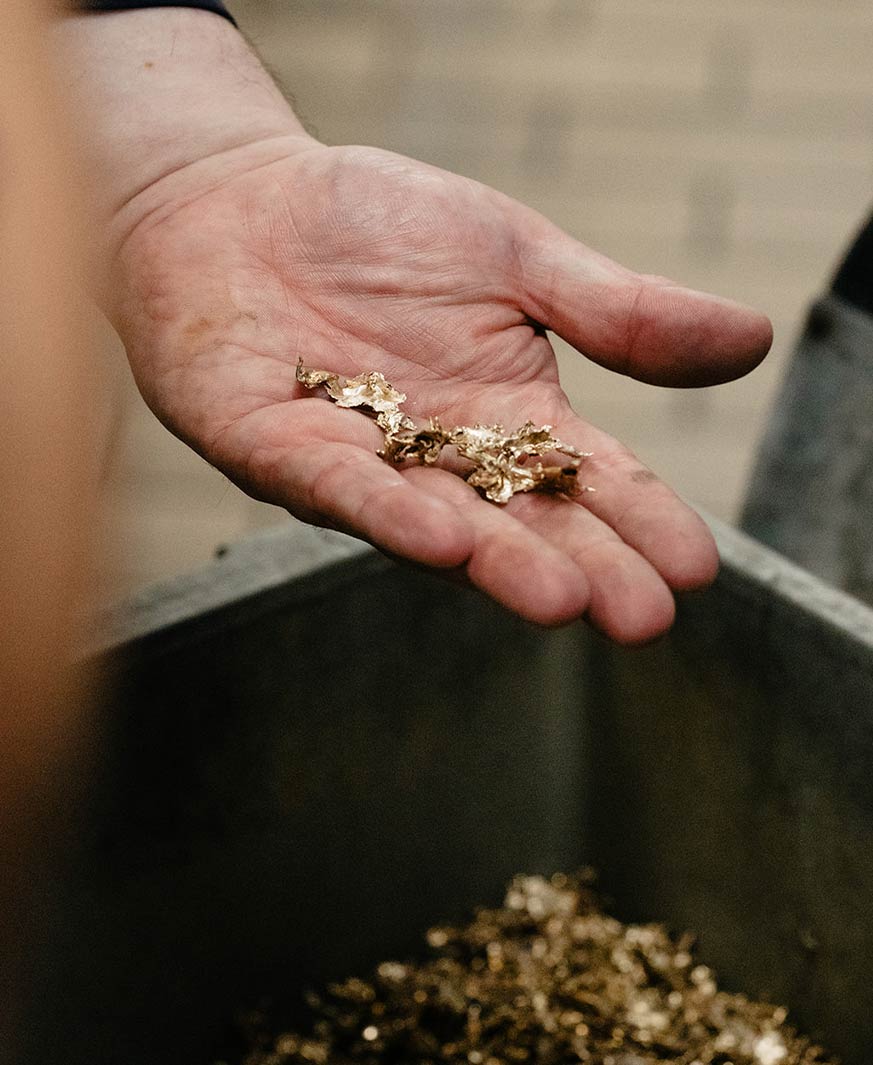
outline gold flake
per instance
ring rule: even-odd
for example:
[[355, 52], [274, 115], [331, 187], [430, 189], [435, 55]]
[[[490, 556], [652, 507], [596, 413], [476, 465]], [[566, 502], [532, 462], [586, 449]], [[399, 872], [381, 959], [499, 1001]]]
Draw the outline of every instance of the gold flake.
[[[306, 368], [301, 361], [297, 365], [296, 379], [308, 389], [322, 387], [339, 406], [360, 409], [373, 415], [385, 438], [384, 447], [377, 452], [384, 460], [398, 464], [409, 460], [432, 466], [447, 446], [453, 448], [461, 459], [471, 464], [465, 475], [467, 481], [495, 503], [504, 504], [517, 493], [539, 490], [573, 495], [593, 488], [579, 486], [577, 474], [582, 461], [590, 455], [552, 436], [550, 425], [537, 426], [530, 421], [508, 434], [500, 424], [444, 428], [436, 417], [431, 418], [426, 427], [420, 427], [399, 407], [408, 397], [388, 383], [380, 372], [370, 371], [345, 380], [333, 372]], [[551, 454], [563, 455], [568, 457], [556, 466], [528, 460]]]
[[786, 1024], [784, 1010], [717, 989], [713, 970], [695, 962], [686, 937], [674, 941], [660, 924], [626, 925], [604, 915], [587, 876], [547, 879], [541, 876], [518, 876], [510, 883], [503, 908], [479, 909], [469, 925], [442, 924], [427, 935], [433, 951], [418, 963], [384, 962], [370, 979], [353, 979], [329, 986], [326, 996], [313, 999], [313, 1037], [286, 1033], [268, 1040], [261, 1031], [244, 1065], [377, 1065], [381, 1062], [429, 1062], [433, 1065], [561, 1065], [572, 1060], [588, 1065], [656, 1065], [679, 1061], [692, 1065], [835, 1065], [835, 1059]]

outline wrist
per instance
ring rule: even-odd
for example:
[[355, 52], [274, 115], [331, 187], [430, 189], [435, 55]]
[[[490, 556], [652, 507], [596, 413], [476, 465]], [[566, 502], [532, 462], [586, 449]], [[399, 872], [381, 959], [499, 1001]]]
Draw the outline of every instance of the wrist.
[[238, 31], [226, 20], [204, 11], [181, 8], [160, 8], [66, 17], [57, 26], [67, 70], [75, 72], [68, 87], [89, 119], [101, 187], [99, 196], [110, 245], [116, 247], [144, 216], [176, 200], [204, 191], [200, 171], [207, 159], [210, 182], [232, 177], [243, 153], [248, 168], [262, 156], [264, 163], [317, 144], [303, 128], [285, 98]]

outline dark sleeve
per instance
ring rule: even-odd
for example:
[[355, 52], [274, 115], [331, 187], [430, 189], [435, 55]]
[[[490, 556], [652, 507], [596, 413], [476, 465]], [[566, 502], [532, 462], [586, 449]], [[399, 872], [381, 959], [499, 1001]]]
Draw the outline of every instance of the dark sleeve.
[[235, 21], [221, 0], [73, 0], [73, 5], [76, 9], [84, 11], [115, 11], [159, 7], [187, 7], [201, 9], [219, 14], [236, 25]]
[[869, 315], [873, 315], [873, 215], [860, 232], [842, 263], [832, 283], [832, 292]]

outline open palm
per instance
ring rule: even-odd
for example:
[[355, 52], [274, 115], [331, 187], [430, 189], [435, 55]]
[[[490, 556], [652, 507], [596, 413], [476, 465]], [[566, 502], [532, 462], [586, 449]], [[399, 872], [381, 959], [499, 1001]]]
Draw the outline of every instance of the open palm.
[[[754, 366], [770, 346], [767, 320], [734, 304], [633, 274], [571, 239], [533, 211], [475, 182], [377, 149], [312, 147], [286, 152], [278, 141], [265, 161], [263, 145], [237, 150], [233, 162], [203, 160], [127, 235], [117, 257], [120, 284], [116, 318], [141, 390], [164, 423], [246, 491], [311, 522], [352, 532], [398, 558], [453, 571], [526, 618], [552, 625], [586, 613], [594, 624], [622, 643], [647, 640], [669, 626], [674, 611], [671, 591], [706, 585], [718, 564], [712, 539], [701, 520], [618, 443], [574, 414], [561, 388], [546, 326], [597, 362], [655, 384], [705, 384], [733, 378]], [[409, 396], [404, 409], [419, 420], [436, 413], [444, 424], [550, 424], [561, 439], [593, 453], [581, 475], [596, 491], [573, 500], [536, 494], [516, 497], [503, 509], [485, 501], [460, 478], [442, 468], [392, 468], [375, 455], [382, 433], [363, 413], [334, 407], [296, 384], [297, 360], [349, 376], [374, 368]]]

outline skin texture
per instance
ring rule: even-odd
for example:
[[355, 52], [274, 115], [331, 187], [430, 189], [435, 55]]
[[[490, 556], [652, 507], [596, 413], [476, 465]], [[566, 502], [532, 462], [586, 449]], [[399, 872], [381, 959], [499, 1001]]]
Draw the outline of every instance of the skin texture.
[[[172, 12], [173, 29], [153, 11], [73, 20], [66, 28], [104, 114], [96, 148], [106, 158], [110, 279], [104, 302], [125, 343], [140, 390], [158, 418], [243, 489], [308, 521], [358, 535], [393, 556], [437, 569], [468, 582], [529, 620], [552, 626], [582, 616], [621, 643], [644, 643], [670, 627], [674, 591], [703, 587], [714, 578], [718, 559], [711, 536], [699, 518], [620, 444], [573, 412], [561, 388], [547, 327], [601, 365], [648, 382], [679, 386], [717, 383], [744, 374], [759, 362], [771, 344], [769, 321], [744, 307], [626, 270], [564, 234], [537, 213], [478, 183], [378, 149], [323, 146], [304, 132], [232, 27], [202, 12]], [[576, 499], [523, 496], [498, 509], [446, 469], [391, 468], [374, 455], [382, 434], [364, 414], [335, 408], [298, 386], [293, 375], [297, 359], [348, 375], [376, 368], [410, 397], [404, 408], [414, 416], [438, 415], [444, 424], [547, 422], [559, 437], [595, 454], [584, 466], [583, 480], [597, 490]], [[168, 105], [200, 93], [196, 107]]]

